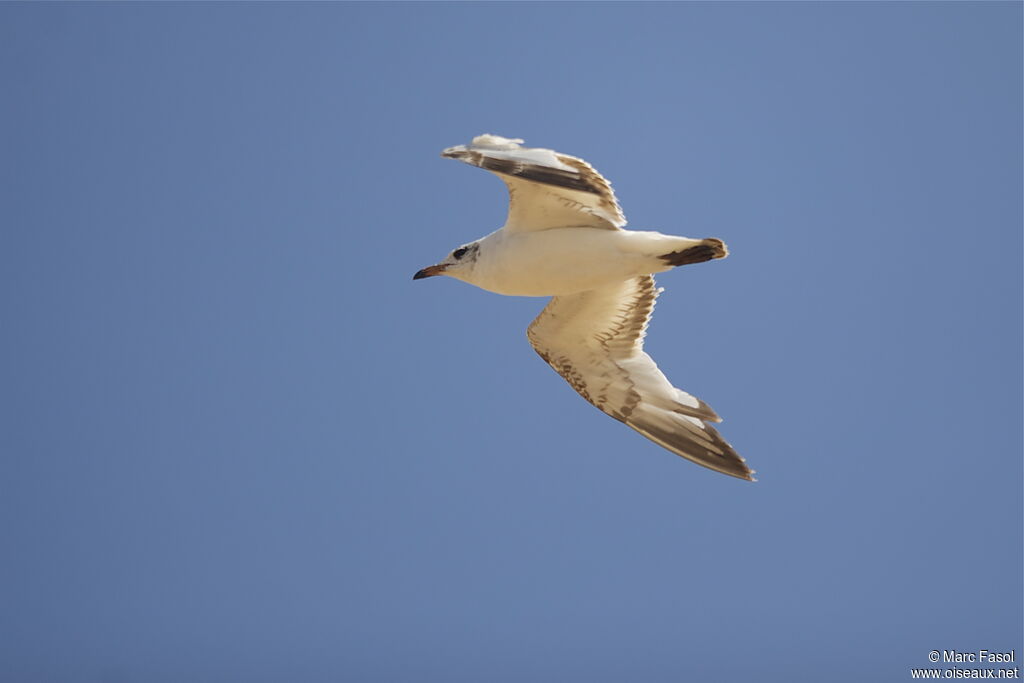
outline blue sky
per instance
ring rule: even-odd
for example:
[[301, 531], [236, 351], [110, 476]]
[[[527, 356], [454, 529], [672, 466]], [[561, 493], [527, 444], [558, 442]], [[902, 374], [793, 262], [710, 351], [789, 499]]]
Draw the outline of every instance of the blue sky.
[[[1, 119], [0, 340], [2, 575], [0, 679], [21, 681], [852, 681], [905, 679], [939, 649], [1022, 651], [1022, 52], [1020, 3], [706, 4], [0, 4]], [[544, 301], [499, 297], [446, 278], [412, 282], [413, 272], [502, 224], [505, 188], [487, 173], [439, 158], [439, 150], [488, 131], [587, 158], [613, 182], [632, 228], [726, 240], [730, 258], [668, 272], [646, 347], [674, 383], [709, 402], [725, 419], [720, 430], [759, 473], [755, 485], [716, 474], [671, 455], [587, 405], [531, 351], [524, 332]]]

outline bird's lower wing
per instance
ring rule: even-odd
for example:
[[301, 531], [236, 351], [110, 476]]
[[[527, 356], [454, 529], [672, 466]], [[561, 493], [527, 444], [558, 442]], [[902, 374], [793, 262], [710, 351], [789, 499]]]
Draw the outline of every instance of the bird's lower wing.
[[643, 338], [658, 292], [652, 276], [643, 276], [607, 287], [567, 296], [554, 297], [528, 329], [528, 337], [537, 353], [589, 402], [670, 451], [708, 468], [739, 478], [753, 480], [753, 471], [708, 422], [721, 420], [707, 404], [672, 385], [643, 348]]

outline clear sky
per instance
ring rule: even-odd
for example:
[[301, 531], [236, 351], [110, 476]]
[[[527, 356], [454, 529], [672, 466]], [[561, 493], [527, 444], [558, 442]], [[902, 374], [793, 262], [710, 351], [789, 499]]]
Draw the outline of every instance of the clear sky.
[[[1023, 651], [1022, 606], [1022, 7], [1021, 3], [705, 4], [0, 4], [0, 120], [0, 408], [0, 680], [21, 682], [532, 681], [903, 681], [934, 649]], [[726, 240], [731, 257], [666, 273], [647, 348], [674, 383], [709, 402], [725, 419], [720, 430], [759, 473], [755, 484], [713, 473], [670, 454], [589, 406], [532, 352], [524, 332], [544, 300], [499, 297], [446, 278], [412, 282], [413, 272], [503, 223], [506, 191], [494, 176], [439, 157], [440, 150], [487, 131], [587, 158], [613, 182], [632, 228]]]

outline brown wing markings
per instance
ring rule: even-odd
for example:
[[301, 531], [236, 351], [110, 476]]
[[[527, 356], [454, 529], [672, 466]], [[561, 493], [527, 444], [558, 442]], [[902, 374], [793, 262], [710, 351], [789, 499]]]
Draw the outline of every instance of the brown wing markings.
[[614, 216], [622, 217], [621, 210], [617, 202], [611, 183], [605, 178], [589, 163], [579, 158], [561, 154], [555, 154], [559, 161], [577, 170], [581, 183], [587, 187], [586, 191], [596, 195], [600, 198], [600, 206]]
[[595, 182], [593, 176], [597, 172], [590, 168], [591, 174], [583, 174], [576, 164], [567, 164], [578, 170], [574, 172], [516, 160], [498, 158], [472, 149], [445, 152], [444, 156], [460, 160], [496, 173], [518, 177], [538, 183], [560, 187], [587, 193], [600, 195], [603, 187], [610, 191], [610, 187], [605, 181], [603, 185]]
[[[528, 337], [537, 353], [583, 397], [608, 415], [625, 423], [641, 402], [642, 398], [629, 375], [615, 360], [618, 355], [628, 352], [644, 334], [658, 293], [652, 276], [643, 276], [637, 280], [640, 284], [636, 293], [619, 308], [616, 319], [607, 331], [596, 331], [592, 338], [597, 344], [600, 355], [610, 361], [610, 369], [614, 371], [615, 377], [627, 387], [621, 408], [617, 410], [608, 406], [608, 395], [603, 391], [594, 396], [582, 376], [564, 356], [553, 357], [541, 351], [534, 329], [545, 316], [546, 311], [551, 318], [557, 315], [545, 309], [531, 324], [527, 331]], [[602, 389], [606, 389], [614, 383], [609, 373], [601, 374], [601, 378], [609, 378]], [[599, 363], [592, 363], [596, 368]]]
[[[531, 224], [539, 220], [541, 224], [554, 221], [549, 227], [575, 227], [573, 214], [582, 214], [589, 218], [580, 222], [581, 226], [616, 230], [626, 223], [610, 183], [588, 163], [581, 159], [548, 150], [538, 150], [549, 153], [558, 166], [546, 164], [542, 161], [535, 162], [528, 158], [505, 158], [521, 149], [524, 154], [538, 149], [515, 146], [501, 149], [474, 148], [477, 139], [469, 146], [458, 146], [443, 150], [442, 156], [455, 159], [495, 173], [501, 177], [509, 188], [510, 200], [516, 197], [514, 185], [528, 182], [545, 195], [544, 201], [568, 211], [569, 215], [554, 214], [545, 218], [536, 216], [530, 207], [510, 208], [510, 222], [515, 214], [521, 219], [527, 217], [525, 224], [516, 222], [517, 229], [532, 229]], [[530, 197], [519, 197], [520, 200], [531, 201]], [[559, 226], [558, 221], [566, 221]]]
[[[603, 412], [671, 451], [711, 469], [751, 481], [753, 473], [738, 454], [706, 420], [717, 420], [718, 416], [702, 401], [696, 398], [697, 408], [681, 403], [670, 395], [645, 404], [633, 380], [620, 361], [628, 358], [636, 359], [636, 353], [642, 353], [642, 342], [659, 291], [650, 275], [636, 279], [634, 291], [615, 307], [604, 328], [587, 334], [585, 330], [573, 329], [573, 316], [562, 311], [556, 296], [529, 327], [527, 333], [534, 349], [581, 396]], [[584, 355], [573, 360], [556, 350], [559, 343], [570, 344]], [[589, 384], [573, 365], [581, 363], [591, 371]], [[543, 335], [552, 341], [555, 348], [542, 348], [539, 330], [543, 326]], [[590, 292], [575, 296], [584, 297], [580, 304], [586, 310], [588, 295], [601, 296]], [[612, 390], [618, 405], [616, 409], [610, 405]], [[683, 417], [669, 420], [666, 416], [674, 413]], [[593, 371], [601, 372], [595, 378]]]

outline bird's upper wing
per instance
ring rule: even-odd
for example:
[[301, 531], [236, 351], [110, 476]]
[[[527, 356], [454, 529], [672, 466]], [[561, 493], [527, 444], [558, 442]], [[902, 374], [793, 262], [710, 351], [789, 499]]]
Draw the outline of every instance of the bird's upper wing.
[[508, 186], [510, 198], [509, 214], [504, 229], [511, 231], [530, 231], [564, 227], [588, 227], [616, 230], [625, 225], [626, 221], [608, 181], [585, 161], [547, 149], [521, 147], [522, 139], [515, 140], [487, 134], [478, 136], [469, 144], [444, 149], [442, 156], [455, 159], [497, 173]]
[[707, 421], [721, 421], [716, 413], [705, 403], [672, 385], [643, 348], [643, 338], [658, 292], [652, 276], [643, 276], [613, 285], [572, 295], [554, 297], [528, 329], [528, 338], [538, 354], [586, 399], [607, 414], [622, 422], [670, 451], [711, 469], [740, 478], [753, 480], [753, 474], [744, 461]]

